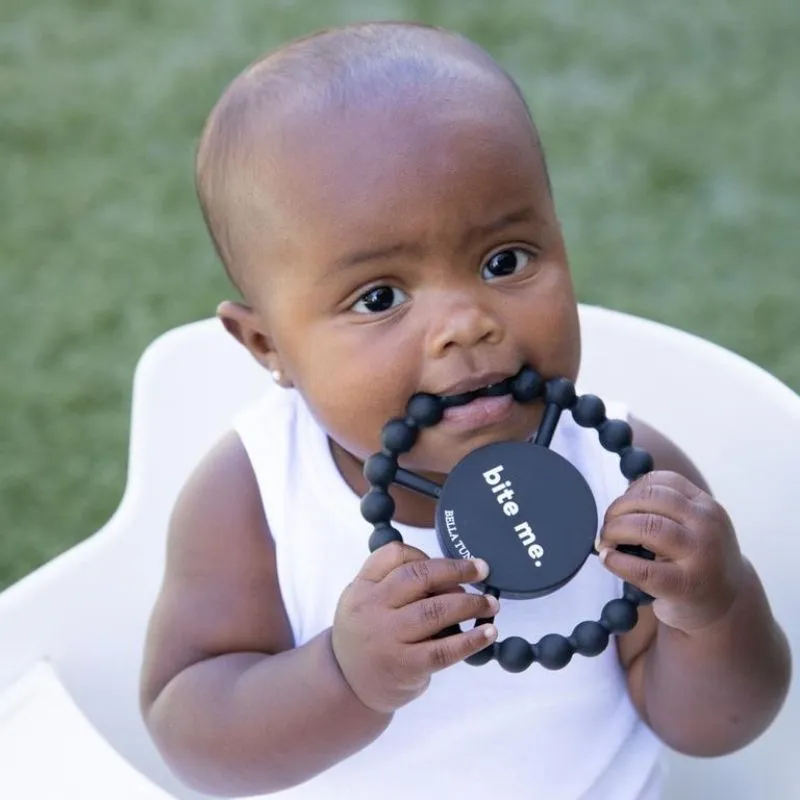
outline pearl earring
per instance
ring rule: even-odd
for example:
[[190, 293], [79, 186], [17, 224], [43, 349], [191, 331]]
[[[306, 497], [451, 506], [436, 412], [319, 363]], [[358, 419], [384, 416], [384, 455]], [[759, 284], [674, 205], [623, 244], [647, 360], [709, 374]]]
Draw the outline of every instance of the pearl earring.
[[271, 375], [275, 383], [279, 383], [282, 377], [282, 374], [280, 370], [276, 369], [271, 371]]

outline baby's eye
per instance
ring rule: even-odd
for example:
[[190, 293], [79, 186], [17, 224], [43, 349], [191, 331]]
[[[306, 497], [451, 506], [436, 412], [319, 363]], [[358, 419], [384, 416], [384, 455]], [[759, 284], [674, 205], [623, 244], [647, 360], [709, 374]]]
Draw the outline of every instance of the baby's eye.
[[352, 309], [359, 313], [378, 313], [388, 310], [408, 298], [402, 290], [388, 286], [380, 286], [372, 289], [361, 296], [357, 302], [353, 305]]
[[525, 268], [533, 257], [529, 252], [520, 248], [511, 248], [499, 252], [493, 255], [482, 267], [481, 274], [487, 280], [493, 278], [511, 275]]

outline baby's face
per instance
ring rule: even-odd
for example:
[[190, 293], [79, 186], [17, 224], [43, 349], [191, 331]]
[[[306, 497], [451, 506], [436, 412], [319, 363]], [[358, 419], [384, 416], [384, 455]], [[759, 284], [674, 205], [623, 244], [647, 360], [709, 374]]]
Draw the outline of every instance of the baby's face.
[[[527, 363], [546, 376], [576, 377], [580, 357], [577, 310], [564, 247], [537, 147], [521, 107], [502, 103], [489, 115], [484, 104], [443, 104], [414, 111], [414, 106], [330, 121], [324, 128], [298, 125], [272, 179], [277, 201], [271, 221], [274, 230], [262, 276], [255, 272], [256, 306], [262, 312], [285, 375], [304, 396], [316, 418], [339, 446], [362, 460], [380, 448], [380, 431], [386, 420], [401, 413], [413, 393], [455, 394], [460, 384], [511, 376]], [[542, 407], [497, 403], [426, 430], [402, 463], [430, 474], [446, 473], [468, 452], [491, 441], [526, 438], [537, 426]]]

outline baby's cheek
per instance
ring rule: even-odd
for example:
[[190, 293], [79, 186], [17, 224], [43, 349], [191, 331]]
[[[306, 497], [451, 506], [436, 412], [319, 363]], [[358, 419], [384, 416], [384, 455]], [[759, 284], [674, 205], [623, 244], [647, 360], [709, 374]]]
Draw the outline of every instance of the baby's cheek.
[[577, 308], [565, 303], [562, 307], [557, 309], [550, 318], [548, 327], [542, 338], [548, 342], [542, 357], [542, 362], [537, 365], [539, 369], [547, 375], [565, 377], [574, 381], [578, 373], [580, 361], [580, 330], [577, 312]]
[[350, 383], [345, 380], [328, 382], [317, 387], [315, 391], [306, 393], [306, 401], [320, 425], [345, 449], [359, 458], [365, 458], [380, 449], [381, 429], [390, 418], [402, 415], [407, 399], [393, 393], [390, 381], [378, 377], [369, 382]]

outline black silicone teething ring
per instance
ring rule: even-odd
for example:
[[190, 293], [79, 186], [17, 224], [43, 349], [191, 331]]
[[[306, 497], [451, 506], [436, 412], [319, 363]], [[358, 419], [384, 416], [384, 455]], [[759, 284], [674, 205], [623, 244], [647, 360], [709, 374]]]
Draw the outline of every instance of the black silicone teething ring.
[[[371, 552], [392, 541], [402, 541], [402, 535], [391, 524], [396, 506], [387, 489], [392, 482], [436, 499], [435, 527], [442, 550], [451, 557], [481, 556], [490, 564], [491, 573], [481, 589], [498, 597], [533, 598], [552, 593], [572, 579], [592, 552], [597, 523], [597, 511], [593, 495], [582, 475], [571, 463], [549, 448], [562, 411], [569, 410], [578, 425], [597, 430], [601, 447], [619, 455], [621, 473], [631, 482], [654, 468], [649, 453], [632, 445], [632, 430], [626, 422], [607, 418], [604, 403], [594, 395], [577, 396], [572, 382], [562, 377], [546, 380], [527, 366], [512, 378], [477, 391], [443, 398], [429, 394], [415, 394], [407, 404], [405, 417], [387, 421], [382, 432], [382, 451], [368, 458], [363, 472], [371, 487], [361, 500], [361, 515], [374, 526], [369, 542]], [[397, 466], [399, 456], [413, 448], [420, 430], [438, 424], [448, 406], [465, 405], [478, 397], [511, 394], [518, 403], [544, 402], [543, 416], [533, 442], [498, 442], [477, 449], [458, 462], [442, 486]], [[598, 620], [579, 623], [569, 636], [552, 633], [531, 644], [519, 636], [498, 641], [466, 660], [476, 666], [496, 659], [506, 671], [521, 672], [536, 662], [549, 669], [561, 669], [577, 654], [594, 657], [605, 650], [612, 635], [632, 630], [638, 619], [638, 605], [651, 602], [651, 596], [625, 582], [622, 596], [606, 603]], [[619, 547], [626, 552], [652, 560], [653, 554], [641, 547]], [[453, 626], [439, 635], [460, 632], [460, 626]]]

